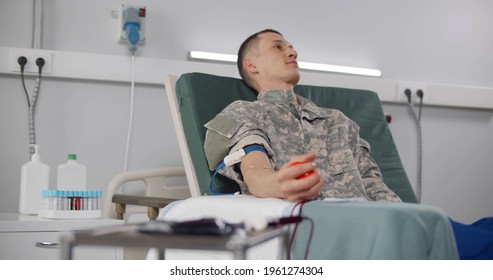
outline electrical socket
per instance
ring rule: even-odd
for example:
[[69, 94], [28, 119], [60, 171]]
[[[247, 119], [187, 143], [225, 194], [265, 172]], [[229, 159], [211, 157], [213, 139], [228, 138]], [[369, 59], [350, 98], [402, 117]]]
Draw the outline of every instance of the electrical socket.
[[426, 96], [426, 85], [422, 83], [413, 83], [408, 82], [404, 83], [399, 83], [397, 91], [396, 101], [403, 102], [407, 103], [408, 101], [407, 97], [405, 94], [405, 90], [408, 89], [411, 91], [411, 100], [414, 104], [418, 104], [420, 101], [419, 97], [417, 95], [417, 91], [422, 89], [423, 93], [423, 98], [427, 97]]
[[42, 69], [42, 74], [50, 74], [52, 69], [52, 60], [53, 52], [49, 51], [37, 49], [11, 49], [10, 54], [10, 70], [13, 72], [21, 72], [20, 66], [18, 62], [18, 58], [22, 56], [26, 57], [27, 63], [24, 68], [24, 73], [39, 73], [39, 68], [36, 64], [36, 60], [39, 58], [43, 58], [45, 60], [45, 64]]
[[118, 21], [117, 26], [117, 40], [120, 42], [125, 42], [125, 44], [128, 40], [127, 37], [125, 29], [124, 31], [123, 20], [123, 11], [127, 8], [131, 8], [129, 7], [136, 8], [139, 12], [139, 17], [141, 21], [140, 30], [139, 29], [140, 38], [138, 44], [143, 44], [145, 40], [145, 26], [146, 8], [145, 6], [123, 5], [122, 4], [117, 12], [117, 17]]

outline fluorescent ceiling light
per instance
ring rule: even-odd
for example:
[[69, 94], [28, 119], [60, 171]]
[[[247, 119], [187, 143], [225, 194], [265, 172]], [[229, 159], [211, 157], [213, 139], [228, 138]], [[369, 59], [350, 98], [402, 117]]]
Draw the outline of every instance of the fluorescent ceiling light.
[[299, 61], [298, 64], [299, 68], [309, 70], [320, 71], [340, 73], [357, 75], [361, 75], [377, 77], [381, 77], [381, 71], [376, 69], [360, 68], [356, 67], [342, 66], [325, 64], [315, 63], [303, 62]]
[[232, 62], [236, 62], [237, 60], [237, 55], [226, 54], [216, 53], [197, 51], [191, 51], [190, 53], [190, 57], [195, 59], [210, 60], [217, 61]]
[[[304, 62], [298, 61], [298, 65], [300, 69], [318, 71], [338, 73], [357, 75], [371, 76], [376, 77], [381, 77], [381, 71], [376, 69], [354, 67], [334, 65], [316, 63]], [[205, 60], [217, 61], [228, 62], [237, 62], [237, 55], [216, 53], [209, 52], [195, 51], [190, 51], [190, 57], [194, 59]]]

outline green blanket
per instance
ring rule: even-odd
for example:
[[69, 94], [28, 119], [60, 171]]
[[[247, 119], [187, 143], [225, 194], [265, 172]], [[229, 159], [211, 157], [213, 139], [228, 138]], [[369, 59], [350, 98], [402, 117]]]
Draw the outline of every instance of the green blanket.
[[[313, 237], [309, 248], [308, 259], [375, 259], [379, 260], [402, 259], [458, 259], [458, 254], [454, 236], [449, 220], [439, 209], [433, 207], [408, 203], [354, 202], [345, 202], [333, 203], [318, 201], [313, 201], [302, 206], [302, 215], [311, 218], [314, 222]], [[310, 222], [304, 221], [297, 227], [292, 249], [293, 259], [303, 259], [306, 251], [310, 230]]]

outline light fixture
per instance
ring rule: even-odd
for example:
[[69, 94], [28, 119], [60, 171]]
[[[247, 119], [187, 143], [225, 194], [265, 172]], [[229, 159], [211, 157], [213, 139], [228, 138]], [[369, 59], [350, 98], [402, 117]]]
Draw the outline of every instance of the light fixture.
[[[298, 65], [300, 69], [316, 71], [330, 72], [347, 74], [368, 76], [377, 77], [381, 77], [381, 71], [377, 69], [364, 68], [344, 66], [315, 63], [305, 62], [298, 61]], [[216, 53], [209, 52], [195, 51], [190, 51], [190, 57], [194, 59], [215, 61], [230, 62], [237, 62], [237, 55]]]
[[191, 51], [190, 53], [190, 57], [195, 59], [206, 60], [218, 61], [229, 62], [236, 62], [237, 60], [237, 55], [225, 54], [208, 52], [196, 51]]

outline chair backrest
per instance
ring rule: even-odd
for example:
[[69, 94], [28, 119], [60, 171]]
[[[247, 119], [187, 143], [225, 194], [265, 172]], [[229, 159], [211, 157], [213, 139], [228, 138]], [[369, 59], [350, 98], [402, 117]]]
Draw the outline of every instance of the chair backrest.
[[[209, 170], [203, 147], [206, 130], [204, 125], [232, 102], [239, 99], [252, 101], [256, 100], [256, 93], [244, 84], [240, 79], [200, 73], [188, 73], [180, 76], [175, 85], [169, 79], [167, 87], [173, 118], [178, 136], [181, 152], [191, 189], [192, 197], [209, 193], [209, 183], [213, 173]], [[418, 202], [403, 167], [384, 115], [378, 95], [372, 91], [352, 89], [303, 85], [299, 85], [295, 88], [295, 92], [311, 100], [321, 107], [334, 108], [340, 110], [359, 125], [361, 137], [370, 143], [372, 155], [382, 171], [385, 183], [405, 202]], [[215, 176], [214, 181], [214, 186], [221, 191], [229, 192], [240, 189], [236, 183], [222, 176]], [[176, 89], [176, 95], [170, 93]]]

